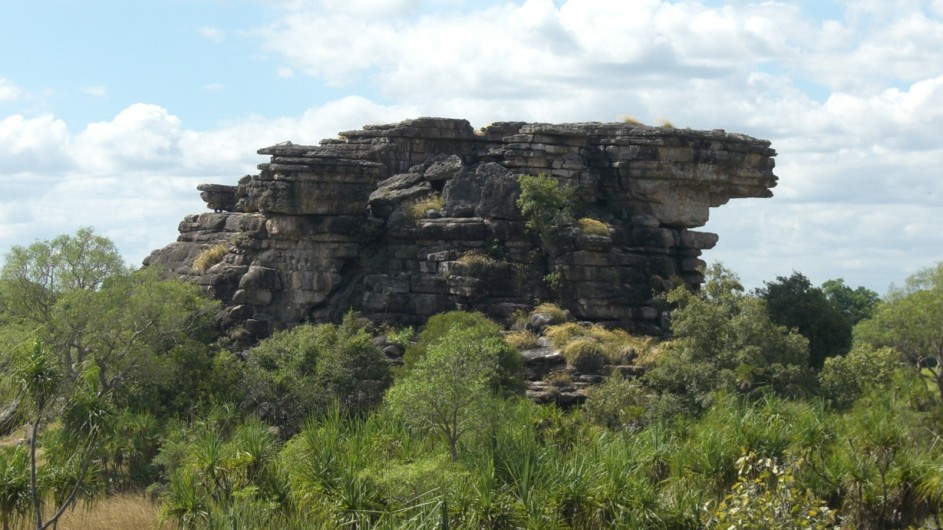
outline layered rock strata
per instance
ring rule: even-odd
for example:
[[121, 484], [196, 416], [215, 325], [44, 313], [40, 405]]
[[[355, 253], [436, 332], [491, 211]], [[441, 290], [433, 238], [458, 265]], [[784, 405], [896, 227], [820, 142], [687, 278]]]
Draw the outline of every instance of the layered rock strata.
[[[770, 142], [720, 130], [698, 131], [647, 127], [623, 123], [495, 123], [476, 132], [466, 120], [422, 118], [394, 124], [367, 126], [313, 146], [284, 143], [258, 150], [271, 160], [258, 166], [259, 174], [242, 177], [236, 186], [205, 184], [198, 187], [211, 212], [187, 216], [180, 225], [178, 241], [150, 254], [144, 265], [158, 265], [198, 283], [225, 305], [218, 321], [224, 327], [244, 330], [246, 340], [256, 339], [300, 322], [336, 320], [352, 308], [377, 321], [419, 325], [432, 314], [453, 309], [479, 310], [502, 319], [542, 301], [557, 301], [580, 320], [603, 322], [642, 332], [659, 333], [665, 325], [658, 293], [676, 282], [700, 285], [701, 252], [716, 245], [717, 235], [691, 230], [706, 223], [710, 209], [733, 198], [769, 197], [776, 182]], [[576, 189], [583, 216], [602, 222], [606, 229], [584, 234], [577, 223], [558, 227], [544, 240], [527, 231], [516, 201], [520, 194], [519, 175], [546, 174]], [[225, 250], [216, 264], [196, 259], [212, 247]]]

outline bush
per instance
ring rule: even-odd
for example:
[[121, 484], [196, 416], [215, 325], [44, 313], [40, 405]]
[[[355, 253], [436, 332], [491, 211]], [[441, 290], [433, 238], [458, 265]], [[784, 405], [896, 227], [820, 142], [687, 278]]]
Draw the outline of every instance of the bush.
[[570, 185], [561, 185], [559, 181], [553, 177], [546, 175], [522, 175], [519, 179], [521, 194], [516, 203], [521, 210], [527, 228], [535, 233], [544, 241], [548, 240], [554, 227], [565, 224], [572, 223], [576, 206], [576, 189]]
[[335, 401], [345, 413], [358, 414], [368, 411], [382, 400], [383, 393], [391, 382], [390, 366], [388, 361], [356, 315], [351, 313], [346, 316], [340, 325], [327, 324], [298, 326], [290, 330], [279, 332], [261, 342], [251, 352], [245, 376], [246, 397], [242, 406], [280, 429], [284, 437], [298, 431], [303, 420], [311, 414], [322, 413]]
[[614, 371], [603, 384], [591, 388], [586, 391], [587, 399], [582, 408], [583, 412], [589, 420], [612, 430], [627, 430], [640, 427], [652, 397], [638, 382], [624, 379], [618, 371]]
[[743, 456], [737, 462], [739, 479], [730, 492], [714, 509], [705, 508], [703, 520], [707, 528], [747, 528], [824, 529], [833, 527], [836, 518], [826, 504], [798, 484], [795, 477], [799, 468], [799, 461], [788, 461], [783, 463], [771, 458], [761, 458], [751, 453]]
[[832, 407], [839, 409], [850, 407], [864, 392], [867, 387], [885, 384], [891, 380], [895, 368], [901, 361], [901, 355], [890, 347], [876, 348], [863, 343], [857, 345], [845, 356], [830, 357], [825, 360], [822, 371], [818, 374], [822, 395]]
[[205, 249], [194, 259], [193, 268], [202, 273], [206, 271], [213, 266], [221, 262], [228, 252], [228, 248], [227, 245], [221, 243]]

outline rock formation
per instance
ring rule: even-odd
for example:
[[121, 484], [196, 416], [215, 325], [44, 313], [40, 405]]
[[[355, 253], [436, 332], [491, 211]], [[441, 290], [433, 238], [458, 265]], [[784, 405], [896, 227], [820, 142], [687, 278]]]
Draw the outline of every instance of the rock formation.
[[[198, 283], [224, 304], [220, 325], [242, 331], [248, 341], [303, 321], [329, 321], [354, 308], [374, 320], [419, 325], [430, 315], [453, 309], [479, 310], [502, 319], [542, 301], [556, 301], [579, 319], [622, 326], [634, 331], [658, 334], [666, 325], [658, 294], [677, 280], [695, 286], [702, 282], [700, 253], [716, 244], [717, 235], [690, 230], [707, 222], [709, 209], [735, 198], [772, 196], [774, 153], [767, 141], [721, 131], [696, 131], [618, 123], [495, 123], [476, 132], [466, 120], [422, 118], [396, 124], [367, 126], [313, 146], [284, 143], [258, 150], [272, 159], [258, 166], [260, 173], [241, 178], [236, 186], [205, 184], [198, 187], [211, 212], [187, 216], [180, 225], [178, 241], [149, 255], [144, 265], [158, 265]], [[520, 196], [519, 175], [545, 174], [575, 188], [584, 216], [605, 223], [604, 231], [584, 234], [576, 224], [557, 227], [549, 240], [528, 232], [515, 200]], [[204, 259], [215, 246], [217, 261]]]

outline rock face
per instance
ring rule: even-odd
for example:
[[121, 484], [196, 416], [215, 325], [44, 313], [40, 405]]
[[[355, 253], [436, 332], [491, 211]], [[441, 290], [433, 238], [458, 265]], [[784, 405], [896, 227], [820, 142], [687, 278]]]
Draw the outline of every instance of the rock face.
[[[220, 325], [243, 331], [243, 339], [257, 339], [300, 322], [336, 320], [353, 308], [378, 321], [418, 325], [435, 313], [455, 309], [479, 310], [501, 319], [541, 301], [557, 301], [578, 319], [622, 326], [637, 332], [659, 333], [665, 325], [657, 294], [677, 282], [700, 285], [701, 251], [715, 246], [717, 235], [690, 230], [706, 223], [709, 210], [734, 198], [771, 196], [775, 152], [766, 141], [718, 130], [700, 131], [647, 127], [622, 123], [579, 123], [557, 124], [502, 122], [475, 131], [466, 120], [422, 118], [389, 125], [368, 126], [312, 147], [285, 143], [258, 150], [272, 160], [258, 166], [260, 174], [240, 178], [237, 186], [205, 184], [198, 187], [211, 212], [187, 216], [180, 225], [178, 241], [149, 255], [144, 265], [158, 265], [198, 283], [224, 303]], [[584, 216], [606, 223], [608, 233], [583, 234], [577, 225], [558, 227], [549, 242], [527, 232], [516, 201], [520, 194], [518, 175], [545, 174], [576, 188]], [[219, 262], [198, 271], [193, 262], [206, 249], [220, 245], [228, 250]]]

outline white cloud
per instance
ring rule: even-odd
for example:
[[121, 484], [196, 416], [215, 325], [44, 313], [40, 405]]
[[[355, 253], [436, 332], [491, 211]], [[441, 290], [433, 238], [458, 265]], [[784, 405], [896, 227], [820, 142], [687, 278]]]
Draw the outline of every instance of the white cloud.
[[225, 39], [225, 35], [223, 31], [217, 28], [205, 26], [198, 29], [198, 33], [205, 39], [214, 42], [221, 42]]
[[104, 173], [122, 170], [148, 170], [171, 167], [179, 161], [180, 153], [177, 144], [180, 134], [180, 120], [159, 106], [139, 103], [129, 106], [109, 122], [91, 123], [75, 137], [72, 143], [72, 157], [83, 170], [96, 173]]
[[11, 102], [17, 100], [22, 94], [22, 90], [10, 81], [0, 76], [0, 102]]
[[295, 73], [293, 69], [287, 67], [281, 66], [283, 67], [278, 67], [276, 71], [276, 75], [281, 78], [285, 78], [286, 79], [295, 77]]
[[82, 92], [88, 95], [95, 97], [104, 97], [107, 93], [107, 85], [95, 85], [82, 88]]
[[14, 174], [30, 171], [57, 170], [68, 164], [66, 152], [70, 142], [69, 134], [65, 123], [48, 113], [31, 119], [18, 114], [4, 118], [0, 123], [0, 164], [3, 173]]

